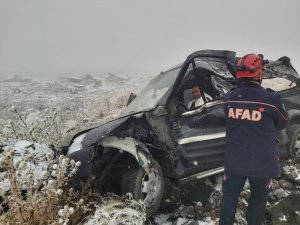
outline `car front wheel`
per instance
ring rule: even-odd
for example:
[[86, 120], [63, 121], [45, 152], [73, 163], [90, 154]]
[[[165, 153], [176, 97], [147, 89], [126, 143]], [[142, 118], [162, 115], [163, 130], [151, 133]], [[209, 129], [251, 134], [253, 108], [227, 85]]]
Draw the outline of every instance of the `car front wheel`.
[[288, 130], [288, 135], [290, 139], [290, 141], [288, 145], [288, 150], [289, 156], [294, 157], [300, 157], [300, 124], [292, 124]]
[[130, 168], [124, 175], [122, 185], [122, 194], [131, 193], [135, 200], [143, 200], [146, 206], [147, 216], [149, 217], [155, 213], [158, 209], [162, 199], [164, 192], [164, 180], [162, 170], [158, 162], [156, 160], [151, 168], [147, 172], [142, 168]]

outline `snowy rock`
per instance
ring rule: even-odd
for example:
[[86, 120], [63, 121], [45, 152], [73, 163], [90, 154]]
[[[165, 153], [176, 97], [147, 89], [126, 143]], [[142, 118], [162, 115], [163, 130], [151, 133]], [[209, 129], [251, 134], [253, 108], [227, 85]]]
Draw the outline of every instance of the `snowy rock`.
[[189, 220], [189, 221], [184, 224], [186, 225], [198, 225], [198, 222], [195, 220]]
[[275, 225], [293, 225], [300, 224], [300, 194], [293, 194], [295, 195], [290, 195], [284, 199], [278, 204], [271, 209], [271, 216], [272, 224]]
[[158, 214], [160, 215], [156, 215], [154, 218], [154, 222], [157, 224], [166, 224], [171, 225], [171, 222], [168, 222], [168, 220], [170, 216], [169, 214]]
[[286, 192], [284, 189], [280, 188], [281, 189], [277, 189], [273, 191], [273, 193], [277, 200], [280, 200], [288, 196], [287, 190]]
[[195, 211], [193, 206], [184, 206], [180, 212], [179, 213], [179, 217], [194, 218], [195, 218]]
[[286, 179], [294, 183], [300, 184], [300, 169], [296, 169], [298, 168], [296, 166], [292, 166], [290, 165], [288, 166], [284, 166], [282, 170], [284, 177], [286, 177]]
[[289, 181], [283, 180], [279, 180], [279, 184], [281, 188], [290, 190], [294, 187], [293, 186]]
[[199, 217], [203, 216], [204, 211], [204, 207], [200, 205], [196, 205], [194, 208], [195, 212], [195, 216], [198, 218], [201, 218]]
[[272, 191], [271, 193], [269, 193], [268, 197], [268, 201], [271, 202], [276, 202], [277, 198], [276, 200], [276, 197]]
[[247, 225], [246, 218], [245, 220], [246, 216], [245, 210], [240, 210], [242, 209], [238, 208], [236, 214], [236, 223], [234, 224], [241, 225]]
[[216, 191], [212, 193], [206, 205], [205, 206], [205, 210], [210, 210], [214, 209], [218, 207], [220, 207], [222, 198], [222, 193], [220, 191]]
[[272, 180], [271, 183], [271, 189], [273, 190], [281, 188], [281, 187], [278, 181], [276, 180]]

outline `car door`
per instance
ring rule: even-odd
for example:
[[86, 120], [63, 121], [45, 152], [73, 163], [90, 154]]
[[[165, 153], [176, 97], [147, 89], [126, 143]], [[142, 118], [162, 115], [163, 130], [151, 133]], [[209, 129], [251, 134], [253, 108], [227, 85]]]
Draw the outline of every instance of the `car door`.
[[[225, 119], [223, 107], [224, 103], [222, 97], [236, 82], [234, 75], [233, 59], [235, 59], [235, 52], [227, 51], [204, 50], [196, 52], [188, 56], [182, 66], [176, 81], [170, 94], [167, 103], [171, 125], [172, 135], [177, 142], [176, 149], [180, 159], [176, 161], [176, 169], [175, 173], [178, 178], [182, 178], [202, 172], [216, 169], [223, 166], [225, 142]], [[183, 94], [185, 89], [190, 89], [196, 84], [201, 87], [202, 91], [212, 97], [211, 102], [207, 102], [199, 108], [191, 111], [183, 112], [187, 107]]]
[[185, 176], [196, 173], [218, 168], [223, 166], [225, 146], [225, 118], [223, 109], [224, 103], [223, 99], [207, 103], [198, 109], [182, 113], [182, 115], [173, 121], [173, 130], [177, 141], [180, 158], [185, 171], [183, 174]]

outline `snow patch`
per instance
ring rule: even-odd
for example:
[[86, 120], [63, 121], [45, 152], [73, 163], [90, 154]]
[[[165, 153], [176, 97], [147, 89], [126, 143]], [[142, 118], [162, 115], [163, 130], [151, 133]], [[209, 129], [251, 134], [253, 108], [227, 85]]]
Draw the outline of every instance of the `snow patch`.
[[287, 221], [287, 220], [286, 216], [282, 214], [282, 217], [279, 218], [279, 221]]
[[[45, 143], [39, 144], [41, 143], [36, 143], [25, 140], [19, 140], [14, 143], [11, 143], [3, 148], [4, 152], [0, 153], [1, 160], [5, 154], [12, 154], [11, 151], [14, 151], [15, 156], [13, 162], [15, 166], [19, 165], [22, 169], [15, 171], [21, 174], [18, 176], [26, 175], [30, 170], [33, 174], [32, 175], [34, 179], [38, 180], [44, 176], [44, 172], [47, 171], [48, 165], [48, 158], [52, 158], [53, 152]], [[7, 192], [10, 188], [10, 184], [8, 180], [4, 178], [6, 172], [2, 172], [0, 175], [0, 187]], [[41, 160], [37, 162], [25, 160], [32, 154], [36, 158]], [[23, 162], [24, 166], [21, 166]]]

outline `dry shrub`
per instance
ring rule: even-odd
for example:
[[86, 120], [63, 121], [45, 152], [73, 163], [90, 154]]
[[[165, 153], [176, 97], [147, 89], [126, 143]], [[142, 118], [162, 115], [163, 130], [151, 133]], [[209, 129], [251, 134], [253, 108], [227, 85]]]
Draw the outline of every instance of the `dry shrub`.
[[[0, 183], [0, 196], [4, 199], [0, 206], [0, 218], [1, 224], [6, 225], [12, 224], [37, 225], [52, 224], [50, 225], [69, 224], [83, 224], [88, 225], [92, 224], [115, 225], [120, 224], [143, 225], [146, 220], [146, 213], [144, 203], [134, 201], [131, 196], [120, 197], [112, 194], [102, 197], [92, 192], [88, 184], [83, 186], [82, 191], [77, 191], [67, 186], [73, 175], [77, 172], [80, 162], [76, 162], [62, 155], [56, 159], [52, 159], [52, 154], [37, 155], [25, 148], [22, 154], [12, 148], [7, 148], [2, 154], [0, 161], [0, 167], [2, 171], [0, 178], [2, 183]], [[3, 181], [9, 186], [3, 187]], [[95, 211], [93, 215], [87, 216], [93, 211]]]
[[117, 97], [110, 99], [112, 98], [105, 98], [103, 101], [99, 102], [89, 102], [85, 103], [83, 107], [82, 107], [78, 110], [77, 119], [79, 121], [86, 119], [87, 123], [91, 123], [96, 122], [100, 120], [105, 120], [111, 118], [120, 114], [122, 109], [125, 107], [128, 99], [128, 94], [124, 94]]
[[1, 142], [6, 143], [10, 139], [24, 140], [28, 140], [33, 142], [44, 143], [49, 143], [57, 147], [58, 147], [60, 142], [63, 135], [62, 131], [63, 126], [63, 122], [58, 114], [55, 110], [49, 110], [43, 113], [39, 111], [32, 113], [21, 112], [14, 106], [9, 108], [11, 115], [11, 120], [8, 121], [8, 123], [0, 133], [2, 133], [2, 137], [0, 140]]
[[68, 116], [62, 115], [67, 113], [56, 109], [50, 109], [43, 111], [37, 111], [29, 113], [20, 111], [17, 107], [13, 106], [8, 109], [11, 119], [7, 123], [1, 131], [0, 129], [0, 143], [7, 143], [9, 139], [22, 140], [27, 140], [40, 143], [47, 143], [54, 146], [56, 148], [58, 148], [61, 141], [67, 134], [106, 120], [114, 117], [120, 114], [121, 110], [126, 106], [127, 100], [127, 95], [125, 94], [111, 99], [107, 98], [100, 102], [83, 102], [82, 105], [78, 105], [78, 109]]
[[95, 224], [110, 225], [126, 224], [135, 225], [144, 225], [146, 221], [146, 212], [145, 205], [141, 201], [137, 202], [138, 201], [133, 200], [131, 195], [120, 197], [116, 195], [110, 194], [106, 196], [99, 198], [94, 215], [90, 216], [84, 224], [85, 225], [97, 225]]
[[[8, 148], [2, 155], [0, 162], [0, 168], [3, 170], [1, 178], [8, 186], [6, 189], [0, 186], [0, 194], [4, 201], [1, 205], [1, 213], [0, 218], [1, 224], [24, 224], [28, 225], [45, 224], [77, 224], [91, 209], [93, 202], [87, 200], [92, 196], [87, 187], [80, 192], [68, 187], [67, 183], [77, 171], [80, 163], [61, 155], [58, 159], [52, 159], [52, 154], [40, 155], [38, 156], [25, 149], [22, 157], [17, 157], [18, 152], [12, 148]], [[46, 171], [41, 171], [40, 164], [47, 161]]]

